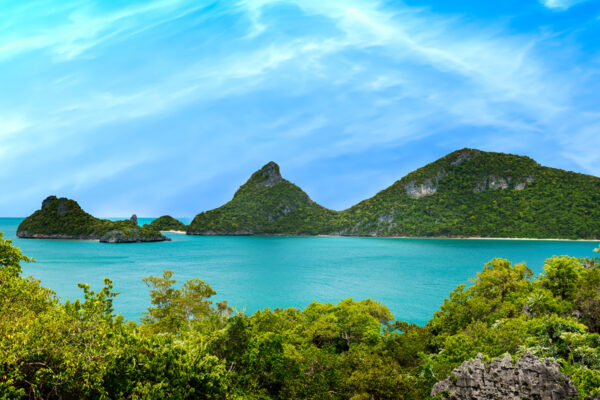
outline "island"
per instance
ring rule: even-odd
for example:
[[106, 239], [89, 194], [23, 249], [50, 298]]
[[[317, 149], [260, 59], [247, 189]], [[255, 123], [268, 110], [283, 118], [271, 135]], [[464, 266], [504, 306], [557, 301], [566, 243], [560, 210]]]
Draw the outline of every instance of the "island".
[[42, 203], [42, 207], [20, 223], [16, 233], [19, 238], [40, 239], [98, 240], [104, 243], [133, 243], [166, 241], [171, 240], [156, 230], [138, 226], [136, 215], [128, 220], [111, 221], [94, 217], [83, 210], [76, 201], [66, 198], [58, 198], [54, 196], [49, 196]]
[[588, 175], [542, 166], [530, 157], [465, 148], [451, 153], [408, 174], [374, 196], [342, 211], [330, 210], [312, 201], [302, 189], [282, 177], [278, 164], [270, 162], [253, 174], [247, 182], [239, 188], [231, 201], [215, 209], [199, 213], [186, 230], [188, 235], [323, 235], [391, 237], [494, 238], [580, 239], [600, 239], [600, 178]]
[[198, 214], [188, 227], [187, 234], [192, 235], [241, 235], [274, 234], [311, 235], [326, 232], [336, 219], [337, 213], [314, 202], [304, 191], [294, 184], [282, 178], [279, 167], [276, 163], [270, 162], [254, 173], [245, 184], [240, 187], [230, 202], [216, 209]]
[[152, 229], [156, 231], [167, 232], [185, 232], [187, 226], [182, 222], [169, 215], [165, 215], [153, 220], [150, 224], [146, 224], [142, 227]]

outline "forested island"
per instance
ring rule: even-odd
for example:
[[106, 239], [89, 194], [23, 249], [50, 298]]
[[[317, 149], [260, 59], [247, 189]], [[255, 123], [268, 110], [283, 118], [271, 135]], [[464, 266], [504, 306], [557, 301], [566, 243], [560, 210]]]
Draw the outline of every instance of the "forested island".
[[98, 292], [88, 285], [81, 284], [82, 300], [60, 302], [52, 290], [41, 286], [39, 281], [22, 275], [21, 263], [33, 261], [0, 235], [0, 399], [282, 399], [377, 400], [396, 399], [567, 399], [571, 400], [600, 399], [600, 258], [552, 257], [545, 262], [543, 275], [535, 278], [528, 266], [497, 258], [487, 263], [468, 286], [460, 285], [450, 294], [427, 324], [419, 326], [396, 320], [385, 305], [370, 299], [359, 301], [347, 299], [337, 304], [312, 303], [304, 309], [265, 309], [250, 315], [234, 311], [224, 301], [213, 305], [214, 290], [205, 282], [195, 278], [179, 285], [171, 271], [144, 279], [149, 289], [150, 305], [139, 323], [127, 321], [113, 311], [113, 300], [117, 295], [109, 278]]
[[154, 220], [149, 224], [146, 224], [142, 227], [152, 229], [158, 231], [167, 231], [184, 232], [186, 229], [186, 225], [182, 222], [168, 215], [164, 215]]
[[17, 236], [21, 238], [52, 239], [98, 240], [105, 243], [129, 243], [167, 241], [171, 240], [156, 230], [138, 226], [137, 219], [135, 215], [129, 220], [112, 221], [94, 217], [83, 210], [75, 200], [53, 196], [49, 196], [42, 203], [41, 209], [35, 212], [30, 216], [23, 220], [17, 229]]
[[467, 149], [454, 152], [409, 174], [374, 196], [344, 211], [329, 210], [312, 201], [304, 191], [281, 176], [278, 165], [271, 162], [255, 173], [235, 194], [230, 202], [218, 208], [198, 214], [187, 229], [187, 233], [193, 235], [259, 235], [263, 234], [376, 236], [381, 237], [472, 237], [593, 239], [600, 238], [600, 178], [592, 176], [541, 166], [529, 157]]
[[316, 203], [299, 187], [282, 177], [278, 165], [272, 161], [253, 174], [235, 193], [232, 200], [219, 208], [199, 213], [188, 226], [173, 217], [165, 215], [140, 228], [136, 222], [103, 220], [86, 213], [74, 200], [52, 196], [44, 200], [42, 208], [24, 220], [18, 229], [18, 236], [24, 238], [98, 239], [109, 242], [139, 242], [168, 240], [160, 231], [184, 231], [189, 235], [324, 235], [381, 237], [508, 238], [571, 239], [600, 239], [600, 178], [542, 166], [527, 157], [462, 148], [407, 175], [373, 197], [342, 211], [328, 209]]

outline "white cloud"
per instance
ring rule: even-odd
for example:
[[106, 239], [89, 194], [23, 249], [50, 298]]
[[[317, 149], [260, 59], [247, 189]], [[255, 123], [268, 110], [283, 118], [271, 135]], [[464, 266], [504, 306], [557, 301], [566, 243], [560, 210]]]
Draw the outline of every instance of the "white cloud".
[[23, 131], [32, 126], [32, 122], [23, 116], [0, 116], [0, 140], [6, 139], [11, 136]]
[[544, 6], [553, 10], [556, 10], [561, 11], [566, 10], [573, 6], [584, 2], [588, 0], [540, 0], [540, 1]]
[[131, 35], [135, 35], [162, 24], [184, 16], [189, 12], [203, 8], [198, 6], [192, 6], [184, 7], [183, 13], [179, 9], [184, 2], [180, 0], [158, 0], [143, 4], [125, 7], [110, 13], [102, 13], [96, 10], [90, 9], [77, 8], [69, 14], [66, 22], [39, 27], [35, 26], [30, 32], [26, 31], [16, 38], [8, 28], [4, 40], [0, 40], [0, 60], [7, 59], [35, 50], [49, 50], [57, 60], [62, 61], [72, 60], [92, 48], [112, 39], [123, 40]]

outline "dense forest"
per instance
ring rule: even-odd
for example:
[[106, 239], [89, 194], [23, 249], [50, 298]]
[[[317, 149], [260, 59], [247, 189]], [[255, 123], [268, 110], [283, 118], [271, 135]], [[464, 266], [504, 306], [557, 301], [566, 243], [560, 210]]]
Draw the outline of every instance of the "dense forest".
[[239, 188], [230, 202], [214, 210], [198, 214], [193, 220], [187, 230], [188, 234], [222, 234], [237, 235], [260, 234], [279, 234], [310, 235], [322, 233], [328, 231], [335, 222], [336, 212], [325, 208], [312, 201], [304, 191], [292, 183], [282, 178], [277, 164], [270, 162], [253, 174], [247, 182]]
[[72, 239], [100, 239], [107, 234], [116, 232], [125, 240], [129, 238], [129, 240], [143, 239], [145, 241], [158, 241], [167, 239], [156, 230], [148, 227], [139, 227], [137, 223], [137, 217], [127, 220], [114, 221], [97, 218], [84, 211], [76, 201], [70, 199], [53, 196], [49, 196], [42, 203], [42, 207], [31, 215], [22, 221], [17, 230], [17, 236], [24, 238], [49, 238]]
[[311, 234], [426, 237], [503, 237], [593, 239], [600, 238], [600, 178], [541, 166], [527, 157], [462, 148], [407, 175], [373, 197], [343, 211], [338, 212], [326, 209], [315, 203], [297, 186], [282, 178], [276, 163], [270, 163], [257, 172], [240, 188], [231, 201], [219, 208], [198, 214], [187, 230], [191, 234]]
[[425, 327], [396, 320], [385, 306], [373, 300], [345, 300], [337, 304], [314, 303], [303, 309], [267, 309], [248, 315], [231, 310], [225, 302], [214, 304], [210, 298], [216, 294], [209, 284], [196, 278], [179, 285], [171, 271], [144, 279], [149, 289], [149, 308], [138, 324], [115, 314], [112, 303], [117, 294], [107, 278], [104, 287], [96, 291], [81, 283], [82, 300], [60, 302], [56, 295], [33, 278], [23, 276], [21, 264], [33, 261], [0, 235], [0, 399], [329, 399], [427, 399], [434, 383], [449, 376], [453, 368], [481, 353], [486, 360], [508, 353], [519, 359], [528, 351], [541, 358], [556, 360], [578, 389], [581, 400], [600, 391], [600, 258], [553, 257], [546, 261], [543, 274], [535, 278], [528, 266], [501, 259], [491, 260], [469, 284], [456, 287]]
[[146, 224], [142, 227], [152, 229], [156, 231], [186, 231], [186, 225], [182, 222], [168, 215], [164, 215], [154, 220], [149, 224]]

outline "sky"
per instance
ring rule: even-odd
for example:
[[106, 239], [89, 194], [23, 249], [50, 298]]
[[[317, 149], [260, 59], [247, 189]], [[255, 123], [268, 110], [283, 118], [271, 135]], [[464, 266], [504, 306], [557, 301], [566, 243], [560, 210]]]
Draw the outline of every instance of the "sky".
[[77, 199], [85, 210], [101, 217], [173, 215], [186, 218], [225, 203], [255, 170], [270, 161], [278, 162], [284, 177], [302, 187], [316, 202], [333, 209], [344, 209], [377, 193], [409, 172], [452, 151], [466, 147], [531, 156], [544, 165], [600, 176], [600, 0], [450, 0], [364, 1], [360, 0], [148, 0], [144, 1], [0, 0], [0, 216], [24, 217], [40, 207], [41, 201], [50, 194]]

